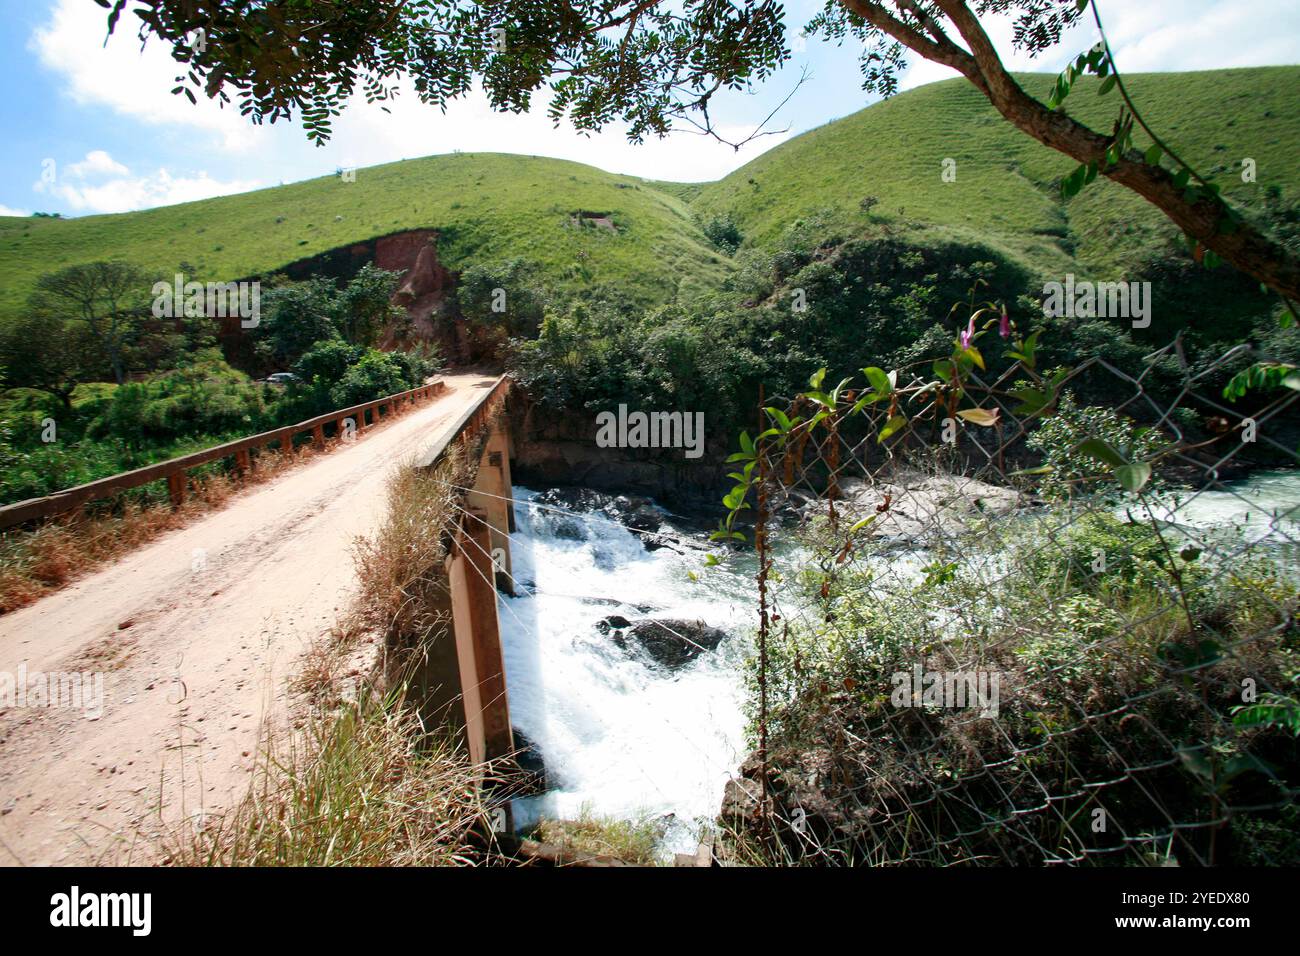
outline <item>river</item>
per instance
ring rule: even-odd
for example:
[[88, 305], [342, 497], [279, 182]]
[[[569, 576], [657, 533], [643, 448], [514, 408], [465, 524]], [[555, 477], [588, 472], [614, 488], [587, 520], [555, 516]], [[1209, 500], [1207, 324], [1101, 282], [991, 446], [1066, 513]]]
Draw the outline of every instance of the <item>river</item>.
[[[647, 550], [640, 537], [603, 512], [574, 513], [537, 502], [538, 491], [515, 488], [517, 529], [511, 541], [516, 597], [503, 598], [500, 614], [512, 723], [540, 748], [553, 788], [545, 795], [515, 801], [516, 824], [523, 828], [542, 816], [571, 820], [585, 812], [618, 818], [654, 817], [664, 825], [664, 851], [693, 851], [701, 826], [716, 815], [727, 782], [745, 757], [743, 665], [757, 620], [751, 559], [734, 559], [725, 566], [706, 569], [704, 548]], [[1273, 471], [1182, 499], [1171, 517], [1183, 527], [1201, 532], [1241, 525], [1248, 540], [1300, 541], [1300, 471]], [[648, 617], [702, 620], [733, 635], [682, 668], [671, 670], [614, 643], [596, 624], [614, 613], [634, 620]]]

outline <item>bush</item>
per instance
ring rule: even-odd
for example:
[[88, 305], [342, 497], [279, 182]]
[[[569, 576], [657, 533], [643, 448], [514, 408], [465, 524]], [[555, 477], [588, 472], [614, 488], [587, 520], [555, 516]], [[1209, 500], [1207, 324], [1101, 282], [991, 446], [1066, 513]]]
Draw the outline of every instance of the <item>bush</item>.
[[132, 446], [196, 435], [219, 435], [234, 431], [251, 432], [262, 425], [265, 412], [261, 391], [245, 374], [232, 368], [223, 360], [218, 350], [198, 351], [189, 365], [139, 382], [128, 382], [117, 389], [102, 411], [87, 427], [87, 437], [94, 439], [117, 438]]
[[743, 234], [738, 226], [729, 214], [715, 216], [701, 223], [701, 230], [712, 245], [720, 251], [728, 255], [734, 255], [744, 240]]
[[1061, 398], [1056, 415], [1046, 418], [1041, 425], [1028, 439], [1028, 445], [1042, 454], [1045, 465], [1051, 468], [1040, 487], [1045, 497], [1058, 499], [1111, 487], [1110, 482], [1099, 481], [1110, 474], [1109, 467], [1077, 449], [1081, 442], [1092, 439], [1103, 440], [1130, 461], [1150, 461], [1170, 444], [1168, 437], [1158, 430], [1144, 427], [1107, 406], [1079, 406], [1071, 393], [1066, 393]]
[[344, 408], [403, 391], [409, 387], [403, 364], [391, 354], [370, 350], [357, 362], [349, 367], [336, 384], [331, 387], [329, 394], [333, 408]]

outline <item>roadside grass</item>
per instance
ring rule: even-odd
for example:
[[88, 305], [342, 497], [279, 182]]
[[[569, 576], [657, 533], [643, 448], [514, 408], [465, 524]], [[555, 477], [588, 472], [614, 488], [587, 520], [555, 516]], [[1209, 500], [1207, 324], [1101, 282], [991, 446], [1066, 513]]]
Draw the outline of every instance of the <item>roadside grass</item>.
[[432, 473], [407, 466], [397, 468], [386, 487], [387, 509], [384, 520], [373, 535], [356, 539], [352, 550], [362, 590], [353, 612], [359, 626], [370, 628], [395, 639], [426, 635], [430, 627], [441, 623], [441, 615], [431, 614], [430, 608], [440, 605], [434, 594], [446, 589], [442, 565], [447, 553], [442, 531], [449, 526], [456, 512], [456, 490], [451, 486], [468, 487], [473, 481], [472, 467], [460, 446], [455, 446]]
[[368, 697], [337, 711], [312, 716], [305, 730], [285, 738], [277, 752], [270, 742], [247, 795], [233, 810], [199, 827], [189, 823], [166, 837], [162, 850], [163, 865], [194, 866], [444, 866], [475, 863], [474, 831], [484, 828], [485, 811], [478, 797], [478, 771], [450, 740], [428, 733], [398, 690], [380, 697]]
[[481, 796], [492, 769], [473, 765], [449, 728], [428, 726], [421, 718], [418, 703], [408, 697], [412, 661], [374, 660], [350, 690], [344, 683], [356, 671], [358, 645], [363, 634], [383, 636], [384, 647], [416, 645], [446, 623], [440, 611], [445, 530], [456, 513], [449, 483], [471, 481], [463, 451], [456, 447], [433, 473], [399, 465], [388, 482], [386, 517], [372, 536], [358, 538], [353, 549], [361, 589], [333, 629], [307, 650], [289, 687], [306, 705], [305, 727], [277, 739], [268, 732], [249, 792], [236, 807], [201, 826], [187, 823], [165, 834], [159, 854], [166, 864], [193, 866], [411, 866], [472, 865], [489, 861], [482, 835], [490, 831], [489, 812]]

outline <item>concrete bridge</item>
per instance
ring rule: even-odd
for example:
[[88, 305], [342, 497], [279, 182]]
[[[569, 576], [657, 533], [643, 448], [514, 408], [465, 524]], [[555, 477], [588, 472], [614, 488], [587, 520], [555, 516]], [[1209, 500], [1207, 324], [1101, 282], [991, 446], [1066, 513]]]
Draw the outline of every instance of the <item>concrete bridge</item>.
[[[0, 706], [0, 865], [148, 861], [156, 835], [179, 822], [230, 808], [245, 796], [263, 742], [293, 733], [300, 694], [293, 687], [315, 643], [336, 629], [358, 591], [353, 544], [382, 525], [389, 477], [400, 467], [441, 468], [451, 459], [467, 464], [469, 477], [456, 499], [458, 518], [449, 529], [446, 568], [449, 634], [431, 649], [420, 678], [430, 696], [426, 703], [461, 727], [474, 760], [492, 760], [514, 750], [498, 627], [496, 586], [510, 581], [510, 440], [503, 411], [511, 386], [507, 379], [460, 373], [416, 390], [43, 499], [0, 509], [0, 526], [62, 511], [143, 482], [166, 480], [177, 508], [193, 508], [186, 470], [227, 456], [239, 470], [269, 474], [212, 511], [184, 512], [185, 522], [28, 606], [0, 616], [0, 674], [102, 673], [104, 697], [98, 710]], [[295, 437], [330, 452], [282, 472], [262, 469], [276, 455], [295, 451]]]

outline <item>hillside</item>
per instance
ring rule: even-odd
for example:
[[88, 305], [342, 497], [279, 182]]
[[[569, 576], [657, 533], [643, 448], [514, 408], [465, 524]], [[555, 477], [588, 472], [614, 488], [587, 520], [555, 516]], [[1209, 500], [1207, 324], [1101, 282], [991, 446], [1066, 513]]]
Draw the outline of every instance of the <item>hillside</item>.
[[[1011, 127], [967, 81], [956, 78], [915, 89], [792, 139], [700, 191], [691, 206], [701, 216], [731, 214], [751, 245], [767, 245], [800, 216], [827, 211], [833, 224], [852, 230], [873, 220], [940, 225], [946, 238], [974, 237], [1018, 251], [1035, 265], [1056, 269], [1064, 256], [1101, 271], [1117, 270], [1174, 230], [1154, 208], [1124, 188], [1100, 179], [1069, 202], [1062, 202], [1056, 184], [1076, 164]], [[1300, 139], [1300, 67], [1290, 66], [1168, 74], [1135, 74], [1125, 80], [1145, 119], [1189, 162], [1214, 177], [1234, 200], [1252, 202], [1270, 184], [1278, 184], [1289, 198], [1300, 196], [1300, 172], [1290, 151]], [[1109, 129], [1121, 104], [1117, 93], [1097, 96], [1099, 80], [1081, 79], [1065, 104], [1067, 111], [1097, 129]], [[1030, 93], [1045, 99], [1052, 74], [1017, 74]], [[1244, 185], [1239, 174], [1245, 156], [1257, 161], [1258, 183]], [[956, 182], [943, 182], [940, 171], [945, 158], [956, 160]], [[859, 205], [869, 195], [879, 200], [869, 215]], [[1134, 138], [1141, 149], [1151, 142], [1139, 131]]]
[[[588, 283], [615, 281], [645, 305], [670, 300], [675, 292], [710, 286], [727, 273], [730, 264], [708, 246], [683, 201], [635, 177], [616, 175], [574, 162], [514, 155], [465, 153], [441, 155], [357, 170], [355, 183], [331, 176], [242, 194], [139, 212], [68, 219], [0, 218], [0, 316], [20, 309], [38, 276], [63, 266], [103, 258], [120, 258], [167, 275], [188, 262], [197, 278], [226, 280], [265, 273], [326, 250], [405, 229], [431, 227], [440, 230], [439, 259], [453, 270], [474, 261], [519, 257], [537, 261], [560, 290]], [[606, 213], [615, 227], [571, 224], [574, 213]]]
[[[614, 174], [574, 162], [503, 154], [449, 154], [361, 169], [351, 184], [333, 176], [232, 196], [140, 212], [70, 219], [0, 218], [0, 318], [20, 309], [38, 276], [64, 265], [112, 256], [167, 275], [186, 262], [199, 279], [230, 279], [263, 274], [330, 249], [406, 229], [437, 228], [441, 262], [454, 270], [475, 262], [517, 257], [539, 262], [553, 287], [562, 293], [604, 282], [616, 283], [643, 304], [656, 304], [714, 287], [732, 271], [732, 261], [709, 246], [696, 219], [728, 214], [739, 224], [747, 247], [768, 247], [798, 218], [817, 213], [847, 234], [888, 222], [914, 243], [978, 243], [1033, 271], [1118, 273], [1165, 244], [1175, 231], [1160, 214], [1131, 192], [1100, 179], [1068, 203], [1061, 200], [1055, 184], [1074, 164], [1009, 126], [966, 81], [953, 79], [915, 89], [792, 139], [714, 184], [667, 183]], [[1289, 66], [1176, 74], [1137, 74], [1127, 80], [1147, 119], [1191, 162], [1214, 173], [1230, 197], [1251, 204], [1272, 184], [1288, 198], [1300, 197], [1300, 173], [1288, 150], [1300, 139], [1300, 67]], [[1096, 128], [1108, 128], [1120, 103], [1115, 94], [1099, 98], [1095, 81], [1084, 79], [1066, 103], [1068, 109]], [[1042, 97], [1052, 80], [1050, 74], [1020, 74], [1025, 88]], [[1243, 184], [1239, 174], [1245, 156], [1257, 161], [1258, 183]], [[956, 182], [941, 181], [942, 162], [956, 160]], [[866, 196], [878, 200], [868, 213], [860, 207]]]

